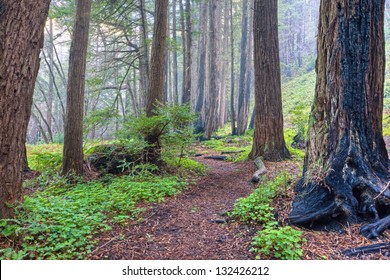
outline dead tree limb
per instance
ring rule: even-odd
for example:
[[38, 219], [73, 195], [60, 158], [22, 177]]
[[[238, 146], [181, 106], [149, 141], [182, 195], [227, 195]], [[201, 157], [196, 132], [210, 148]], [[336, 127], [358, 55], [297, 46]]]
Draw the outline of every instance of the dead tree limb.
[[380, 243], [374, 244], [367, 246], [358, 247], [346, 250], [345, 249], [342, 253], [347, 256], [354, 256], [368, 254], [376, 253], [380, 252], [384, 250], [390, 250], [390, 242], [386, 242], [384, 243]]

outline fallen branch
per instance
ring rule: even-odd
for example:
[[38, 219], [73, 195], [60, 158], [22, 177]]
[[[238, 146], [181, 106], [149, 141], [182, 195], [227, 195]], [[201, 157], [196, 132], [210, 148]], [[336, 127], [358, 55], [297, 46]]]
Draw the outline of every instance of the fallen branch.
[[115, 240], [120, 238], [120, 236], [117, 236], [111, 239], [107, 242], [97, 248], [93, 250], [90, 254], [92, 254], [96, 252], [109, 244]]
[[381, 252], [383, 250], [390, 250], [390, 242], [386, 242], [384, 243], [379, 243], [367, 246], [358, 247], [346, 250], [342, 252], [344, 255], [349, 256], [356, 256], [362, 254], [369, 254]]

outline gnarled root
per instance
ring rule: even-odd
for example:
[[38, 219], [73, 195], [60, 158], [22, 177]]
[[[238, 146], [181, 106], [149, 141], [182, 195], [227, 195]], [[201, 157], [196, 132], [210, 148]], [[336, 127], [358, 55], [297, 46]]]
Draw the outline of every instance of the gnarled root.
[[360, 233], [364, 236], [370, 239], [379, 237], [386, 229], [390, 228], [390, 216], [387, 216], [381, 219], [376, 222], [366, 225], [362, 227]]

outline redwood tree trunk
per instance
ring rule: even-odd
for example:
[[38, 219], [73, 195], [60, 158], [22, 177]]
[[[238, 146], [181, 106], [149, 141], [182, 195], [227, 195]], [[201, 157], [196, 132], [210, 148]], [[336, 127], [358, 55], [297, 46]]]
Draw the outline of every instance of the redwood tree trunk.
[[191, 55], [192, 39], [191, 12], [191, 7], [190, 0], [186, 0], [185, 9], [185, 37], [184, 35], [185, 41], [185, 53], [183, 54], [186, 58], [185, 59], [185, 66], [184, 64], [185, 69], [182, 69], [185, 73], [183, 81], [183, 89], [182, 104], [186, 104], [190, 103], [191, 99], [191, 76], [192, 60]]
[[255, 105], [254, 140], [252, 150], [249, 157], [254, 158], [261, 156], [266, 160], [277, 161], [285, 159], [290, 156], [285, 144], [283, 132], [283, 116], [282, 111], [281, 88], [279, 54], [278, 31], [277, 8], [277, 0], [254, 0], [254, 51], [255, 85]]
[[[199, 36], [198, 49], [198, 66], [197, 70], [198, 74], [197, 85], [197, 97], [196, 102], [195, 111], [198, 115], [198, 118], [195, 124], [195, 132], [196, 134], [204, 132], [205, 125], [204, 112], [205, 95], [206, 79], [206, 66], [207, 52], [206, 54], [207, 41], [206, 32], [201, 32]], [[199, 30], [207, 30], [208, 10], [208, 6], [207, 2], [202, 2], [201, 4], [199, 20]]]
[[[155, 115], [158, 104], [163, 104], [164, 100], [164, 82], [165, 78], [164, 71], [164, 63], [166, 46], [168, 11], [168, 0], [160, 0], [155, 2], [155, 18], [153, 38], [151, 53], [150, 73], [149, 80], [149, 87], [146, 102], [146, 113], [147, 117], [151, 117]], [[145, 161], [153, 163], [157, 163], [160, 161], [161, 147], [159, 131], [157, 130], [145, 135], [145, 140], [149, 143], [149, 147], [145, 150]]]
[[249, 11], [248, 4], [248, 0], [243, 0], [242, 5], [242, 22], [241, 33], [242, 39], [241, 37], [240, 54], [240, 73], [238, 93], [238, 106], [237, 129], [237, 135], [243, 135], [247, 128], [247, 116], [246, 112], [247, 102], [245, 94], [246, 88], [246, 78], [248, 74], [248, 69], [247, 65], [249, 61], [248, 57], [248, 9]]
[[216, 21], [220, 19], [216, 19], [217, 0], [209, 0], [209, 22], [210, 26], [209, 35], [209, 78], [210, 86], [208, 100], [206, 110], [206, 118], [205, 129], [203, 138], [207, 140], [210, 139], [215, 127], [215, 117], [217, 100], [218, 96], [217, 75], [217, 52], [216, 54], [217, 46], [217, 27]]
[[84, 104], [84, 100], [86, 61], [88, 42], [90, 16], [92, 0], [78, 0], [76, 6], [76, 14], [70, 52], [69, 63], [68, 83], [67, 90], [67, 108], [64, 135], [63, 162], [63, 174], [73, 173], [80, 176], [83, 172], [83, 126]]
[[14, 217], [14, 205], [23, 199], [22, 184], [22, 174], [27, 128], [30, 116], [35, 82], [40, 63], [39, 56], [40, 51], [43, 46], [44, 28], [50, 2], [49, 0], [21, 0], [17, 1], [11, 0], [1, 0], [0, 5], [0, 219]]
[[[377, 220], [390, 214], [390, 191], [384, 189], [388, 179], [389, 160], [382, 134], [382, 123], [385, 61], [384, 42], [384, 0], [368, 0], [350, 1], [345, 0], [331, 1], [322, 0], [318, 36], [318, 56], [316, 68], [317, 76], [315, 99], [311, 113], [303, 177], [296, 187], [296, 195], [290, 219], [292, 223], [306, 225], [311, 223], [328, 221], [336, 217], [356, 222], [360, 216]], [[384, 230], [380, 222], [365, 228], [364, 235], [371, 237], [378, 235]]]

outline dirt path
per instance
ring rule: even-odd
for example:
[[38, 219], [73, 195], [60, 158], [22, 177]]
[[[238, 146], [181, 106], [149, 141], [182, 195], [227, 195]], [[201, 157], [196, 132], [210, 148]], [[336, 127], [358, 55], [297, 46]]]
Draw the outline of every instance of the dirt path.
[[199, 179], [195, 185], [190, 186], [188, 190], [181, 193], [175, 198], [169, 198], [164, 202], [156, 205], [144, 214], [145, 220], [141, 223], [122, 227], [116, 226], [101, 239], [97, 249], [93, 254], [92, 259], [176, 259], [253, 259], [254, 257], [248, 250], [251, 239], [255, 231], [236, 223], [218, 223], [214, 220], [225, 219], [219, 214], [231, 209], [237, 198], [249, 195], [255, 186], [249, 182], [254, 170], [252, 164], [248, 163], [232, 164], [234, 163], [216, 161], [199, 158], [199, 161], [208, 167], [208, 175]]

